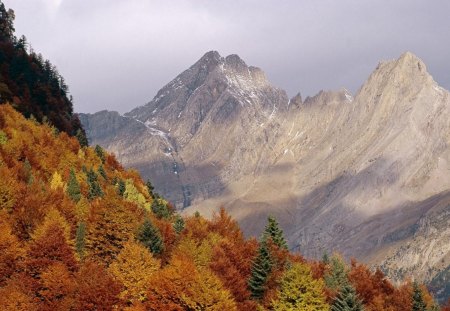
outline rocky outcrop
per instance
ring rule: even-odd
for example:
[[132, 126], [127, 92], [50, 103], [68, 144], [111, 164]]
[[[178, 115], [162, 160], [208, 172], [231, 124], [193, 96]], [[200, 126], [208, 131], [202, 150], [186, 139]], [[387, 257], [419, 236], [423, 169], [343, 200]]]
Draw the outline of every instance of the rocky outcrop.
[[442, 224], [448, 224], [448, 191], [450, 187], [450, 104], [449, 93], [438, 85], [427, 72], [425, 64], [413, 54], [405, 53], [399, 59], [380, 63], [355, 96], [344, 89], [336, 91], [321, 91], [315, 96], [302, 99], [300, 93], [289, 101], [285, 92], [271, 85], [261, 70], [247, 65], [236, 54], [223, 58], [216, 52], [208, 52], [200, 60], [161, 89], [152, 101], [122, 116], [109, 112], [81, 116], [92, 144], [98, 143], [114, 153], [127, 165], [138, 169], [155, 183], [157, 190], [187, 212], [198, 210], [207, 215], [222, 205], [238, 220], [247, 234], [259, 235], [268, 214], [275, 215], [283, 227], [291, 247], [308, 256], [321, 256], [324, 250], [335, 250], [371, 263], [378, 263], [395, 278], [393, 271], [405, 271], [397, 276], [415, 273], [417, 278], [430, 279], [440, 270], [450, 264], [449, 250], [442, 246], [450, 240]]

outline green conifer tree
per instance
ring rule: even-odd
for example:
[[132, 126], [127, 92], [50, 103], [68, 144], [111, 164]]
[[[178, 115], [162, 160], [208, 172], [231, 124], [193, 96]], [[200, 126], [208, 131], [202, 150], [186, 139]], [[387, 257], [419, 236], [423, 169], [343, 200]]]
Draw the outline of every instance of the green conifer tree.
[[331, 307], [331, 311], [363, 311], [364, 309], [362, 302], [358, 297], [356, 292], [354, 288], [349, 284], [345, 284], [342, 288], [338, 295], [333, 302]]
[[248, 286], [251, 293], [251, 297], [256, 300], [259, 300], [263, 298], [266, 288], [266, 282], [271, 272], [273, 263], [270, 254], [268, 246], [266, 241], [262, 240], [260, 243], [257, 255], [252, 265], [251, 274], [250, 278], [248, 282]]
[[92, 168], [86, 173], [87, 175], [87, 182], [89, 186], [88, 199], [92, 200], [97, 197], [101, 197], [103, 196], [103, 192], [99, 184], [97, 179], [98, 177], [96, 173], [94, 172]]
[[330, 260], [330, 270], [326, 273], [324, 277], [325, 283], [327, 287], [334, 290], [339, 291], [348, 284], [347, 269], [346, 265], [342, 258], [336, 255], [333, 255]]
[[263, 235], [262, 239], [266, 241], [269, 237], [278, 247], [288, 249], [288, 247], [282, 231], [279, 227], [278, 223], [274, 217], [270, 216], [269, 215], [268, 219]]
[[83, 130], [79, 128], [79, 129], [76, 130], [75, 136], [79, 142], [80, 146], [83, 147], [87, 147], [88, 145], [88, 141], [85, 134]]
[[71, 169], [69, 174], [69, 178], [67, 186], [66, 192], [71, 199], [75, 202], [77, 203], [81, 198], [81, 189], [75, 175], [75, 170]]
[[180, 215], [176, 215], [175, 221], [174, 222], [173, 227], [177, 234], [179, 234], [184, 230], [185, 224], [184, 220]]
[[95, 149], [95, 152], [99, 158], [100, 158], [102, 163], [105, 163], [105, 155], [103, 149], [98, 145], [96, 145], [94, 151]]
[[166, 204], [160, 199], [154, 199], [151, 205], [151, 209], [153, 212], [159, 219], [164, 218], [169, 218], [170, 214], [170, 212]]
[[146, 185], [146, 186], [148, 190], [149, 195], [153, 198], [155, 198], [154, 193], [153, 194], [154, 187], [150, 181], [151, 180], [147, 180]]
[[121, 178], [118, 182], [117, 187], [117, 193], [121, 196], [123, 196], [126, 190], [126, 184]]
[[153, 225], [149, 219], [146, 219], [139, 229], [137, 239], [139, 241], [146, 247], [154, 254], [161, 254], [164, 250], [164, 244], [160, 233], [158, 229]]
[[85, 243], [86, 227], [86, 223], [84, 222], [80, 222], [78, 225], [76, 232], [76, 239], [75, 243], [76, 251], [78, 255], [81, 259], [84, 258], [85, 252]]
[[426, 305], [423, 299], [423, 295], [422, 291], [419, 286], [417, 282], [414, 282], [413, 285], [412, 304], [412, 311], [426, 311]]
[[100, 165], [98, 169], [98, 174], [104, 178], [104, 180], [107, 180], [107, 176], [105, 171], [103, 165]]

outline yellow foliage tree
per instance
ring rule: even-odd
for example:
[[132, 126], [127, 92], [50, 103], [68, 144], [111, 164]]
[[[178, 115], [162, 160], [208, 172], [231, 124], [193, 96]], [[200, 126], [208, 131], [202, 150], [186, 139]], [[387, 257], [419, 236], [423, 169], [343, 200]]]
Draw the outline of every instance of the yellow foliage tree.
[[189, 235], [185, 237], [178, 243], [177, 247], [173, 250], [172, 258], [181, 260], [185, 258], [195, 263], [198, 268], [204, 268], [208, 266], [211, 260], [213, 252], [214, 247], [218, 242], [221, 238], [219, 234], [214, 233], [210, 233], [206, 238], [199, 242], [195, 240]]
[[326, 311], [330, 310], [330, 306], [326, 303], [326, 299], [324, 293], [324, 284], [322, 280], [316, 280], [312, 277], [311, 270], [305, 263], [294, 263], [291, 268], [286, 271], [283, 275], [278, 293], [278, 300], [272, 302], [273, 310], [280, 311], [300, 310], [309, 311]]
[[78, 221], [85, 221], [87, 218], [89, 214], [90, 204], [89, 206], [89, 201], [83, 196], [81, 196], [81, 198], [76, 204], [75, 211], [75, 215]]
[[122, 283], [124, 289], [120, 294], [120, 298], [128, 302], [140, 301], [144, 300], [148, 282], [154, 272], [160, 268], [160, 260], [154, 258], [147, 248], [142, 245], [130, 240], [125, 245], [115, 260], [111, 264], [109, 267], [109, 271], [116, 279]]
[[135, 186], [132, 179], [127, 179], [125, 185], [125, 191], [123, 197], [127, 200], [135, 203], [141, 207], [146, 209], [150, 209], [150, 203], [148, 203], [145, 197]]
[[60, 174], [56, 171], [55, 171], [52, 176], [50, 183], [50, 188], [53, 190], [55, 190], [59, 188], [64, 188], [64, 183]]

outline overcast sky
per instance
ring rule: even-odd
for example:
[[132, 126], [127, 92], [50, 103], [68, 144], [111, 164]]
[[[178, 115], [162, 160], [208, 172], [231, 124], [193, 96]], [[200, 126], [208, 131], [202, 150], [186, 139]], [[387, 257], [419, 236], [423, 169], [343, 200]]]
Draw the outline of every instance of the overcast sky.
[[158, 90], [210, 50], [217, 50], [221, 55], [238, 54], [249, 64], [262, 68], [273, 84], [284, 89], [292, 96], [299, 92], [305, 97], [324, 89], [346, 88], [355, 93], [380, 60], [393, 59], [408, 49], [424, 60], [436, 81], [450, 90], [450, 1], [387, 0], [383, 1], [343, 0], [316, 1], [202, 0], [153, 1], [149, 0], [3, 0], [6, 6], [16, 11], [16, 35], [25, 34], [34, 49], [55, 64], [68, 83], [75, 101], [74, 105], [77, 112], [93, 112], [104, 109], [126, 112], [151, 100]]

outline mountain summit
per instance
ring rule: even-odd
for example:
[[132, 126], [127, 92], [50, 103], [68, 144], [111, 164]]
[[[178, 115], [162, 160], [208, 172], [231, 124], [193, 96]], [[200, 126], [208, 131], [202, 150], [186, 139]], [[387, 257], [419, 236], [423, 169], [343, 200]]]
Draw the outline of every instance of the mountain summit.
[[[112, 112], [102, 112], [81, 117], [91, 142], [100, 144], [117, 155], [122, 162], [137, 169], [155, 181], [156, 189], [182, 208], [201, 211], [206, 214], [223, 205], [239, 220], [247, 234], [259, 234], [267, 214], [276, 215], [287, 234], [290, 246], [309, 256], [321, 256], [324, 249], [334, 249], [369, 262], [380, 262], [386, 271], [403, 271], [397, 277], [403, 277], [413, 272], [417, 278], [430, 279], [450, 263], [450, 231], [435, 228], [450, 228], [450, 217], [448, 213], [450, 178], [446, 172], [450, 169], [450, 100], [448, 92], [436, 84], [420, 59], [408, 51], [395, 60], [380, 63], [354, 97], [346, 90], [324, 91], [303, 101], [300, 94], [289, 100], [285, 92], [271, 85], [261, 70], [247, 65], [236, 54], [224, 57], [213, 51], [207, 53], [197, 62], [161, 89], [152, 101], [122, 116]], [[431, 232], [437, 232], [433, 237], [433, 243], [426, 242]], [[105, 125], [112, 129], [110, 135], [104, 132]], [[410, 245], [407, 250], [401, 245]]]
[[[289, 100], [285, 92], [272, 86], [259, 68], [249, 66], [237, 55], [222, 57], [215, 51], [209, 51], [193, 65], [163, 87], [149, 103], [120, 116], [112, 112], [102, 112], [92, 115], [81, 115], [82, 121], [90, 135], [92, 142], [104, 145], [117, 154], [125, 164], [138, 168], [146, 176], [150, 176], [155, 182], [156, 188], [178, 206], [185, 207], [191, 205], [192, 199], [202, 200], [223, 193], [227, 182], [239, 179], [243, 171], [249, 174], [268, 165], [270, 160], [256, 150], [255, 143], [259, 145], [264, 142], [267, 146], [257, 146], [270, 151], [270, 144], [275, 144], [277, 136], [269, 133], [271, 127], [276, 128], [280, 126], [276, 116], [287, 112]], [[115, 137], [104, 135], [105, 128], [110, 128]], [[131, 136], [135, 144], [129, 144]], [[248, 160], [244, 166], [244, 159]]]

